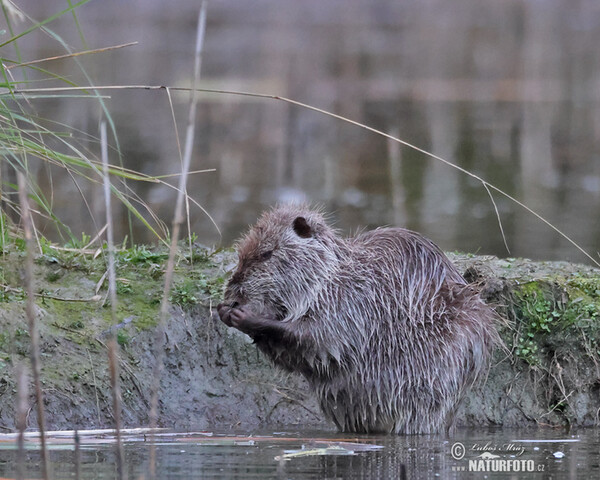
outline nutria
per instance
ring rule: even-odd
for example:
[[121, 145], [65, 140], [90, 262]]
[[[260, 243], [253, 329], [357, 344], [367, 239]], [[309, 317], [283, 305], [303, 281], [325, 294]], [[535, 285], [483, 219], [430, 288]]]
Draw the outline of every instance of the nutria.
[[497, 337], [494, 311], [481, 300], [476, 289], [468, 284], [440, 249], [430, 241], [417, 233], [400, 228], [381, 228], [343, 239], [328, 225], [320, 212], [303, 205], [287, 205], [266, 212], [237, 244], [239, 263], [226, 288], [224, 302], [217, 307], [221, 320], [250, 336], [261, 351], [286, 370], [300, 373], [307, 379], [317, 396], [324, 413], [344, 432], [436, 433], [451, 424], [453, 411], [464, 393], [485, 369]]

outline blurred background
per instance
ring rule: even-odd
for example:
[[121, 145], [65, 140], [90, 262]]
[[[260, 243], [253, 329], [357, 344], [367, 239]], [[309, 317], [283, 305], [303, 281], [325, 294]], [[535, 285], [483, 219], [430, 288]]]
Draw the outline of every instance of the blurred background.
[[[552, 222], [599, 260], [600, 240], [600, 2], [593, 0], [268, 0], [209, 0], [201, 87], [258, 92], [284, 96], [339, 114], [392, 134], [459, 165], [509, 193]], [[203, 211], [192, 206], [191, 227], [203, 244], [228, 245], [267, 207], [281, 201], [304, 200], [323, 205], [343, 232], [350, 235], [360, 227], [396, 225], [420, 231], [445, 249], [496, 255], [590, 262], [571, 245], [517, 205], [496, 194], [495, 198], [511, 252], [505, 250], [492, 202], [479, 182], [431, 158], [357, 127], [281, 101], [204, 93], [200, 99], [192, 170], [214, 168], [215, 172], [194, 174], [187, 191], [211, 215], [222, 231], [221, 236]], [[48, 25], [76, 51], [136, 41], [138, 46], [79, 58], [95, 85], [190, 85], [199, 1], [95, 0], [76, 10], [79, 29], [69, 14]], [[164, 91], [110, 91], [106, 104], [114, 120], [125, 166], [152, 175], [178, 173], [180, 162], [168, 98]], [[55, 211], [76, 232], [94, 232], [104, 222], [100, 187], [83, 183], [78, 186], [62, 171], [42, 165], [36, 173], [40, 184], [51, 191]], [[32, 99], [31, 107], [40, 117], [60, 122], [97, 137], [101, 109], [93, 99]], [[165, 186], [134, 182], [130, 185], [166, 223], [170, 223], [176, 193]], [[66, 53], [61, 44], [40, 31], [22, 38], [19, 48], [24, 61]], [[17, 4], [35, 19], [41, 20], [69, 6], [67, 0], [17, 0]], [[51, 63], [53, 70], [82, 85], [88, 84], [71, 58]], [[188, 94], [174, 94], [175, 110], [182, 141], [186, 123]], [[142, 225], [134, 224], [135, 242], [155, 241]], [[119, 236], [128, 234], [127, 213], [119, 212]], [[80, 135], [92, 151], [100, 151], [95, 139]], [[31, 24], [15, 20], [16, 33]], [[12, 58], [17, 54], [5, 47], [2, 56]], [[92, 211], [79, 199], [81, 189]], [[52, 85], [48, 82], [32, 82], [31, 87]]]

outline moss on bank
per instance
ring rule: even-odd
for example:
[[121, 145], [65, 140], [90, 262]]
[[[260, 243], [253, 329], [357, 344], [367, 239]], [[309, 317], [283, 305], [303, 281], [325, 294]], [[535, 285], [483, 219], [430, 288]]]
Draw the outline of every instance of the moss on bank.
[[[118, 252], [116, 259], [117, 293], [117, 325], [113, 325], [107, 297], [106, 264], [101, 252], [85, 251], [72, 246], [59, 248], [44, 244], [34, 266], [37, 320], [41, 339], [42, 377], [49, 407], [50, 425], [62, 426], [65, 419], [71, 419], [75, 425], [110, 425], [112, 414], [109, 396], [105, 339], [114, 331], [121, 346], [121, 375], [125, 402], [131, 401], [130, 418], [138, 425], [147, 414], [147, 385], [136, 371], [137, 366], [149, 371], [140, 375], [147, 376], [153, 365], [152, 352], [148, 346], [158, 320], [163, 289], [167, 252], [164, 248], [140, 246]], [[0, 428], [12, 429], [15, 385], [12, 364], [20, 360], [28, 364], [29, 336], [24, 312], [25, 300], [22, 283], [24, 255], [20, 244], [15, 243], [5, 248], [0, 258], [1, 281], [0, 294]], [[219, 297], [228, 267], [224, 251], [214, 251], [195, 245], [192, 251], [182, 248], [177, 259], [170, 299], [175, 308], [196, 309], [209, 309]], [[140, 410], [138, 416], [131, 412]], [[68, 414], [76, 410], [75, 416]]]
[[[107, 303], [107, 268], [102, 252], [87, 251], [43, 245], [43, 253], [37, 257], [35, 266], [36, 302], [39, 307], [56, 319], [55, 323], [58, 328], [76, 331], [79, 337], [92, 337], [110, 326], [111, 316]], [[132, 325], [139, 329], [147, 329], [156, 325], [164, 283], [164, 272], [168, 253], [165, 249], [142, 245], [119, 251], [116, 256], [117, 295], [118, 300], [117, 315], [120, 319], [132, 318]], [[181, 250], [177, 259], [170, 301], [174, 304], [184, 307], [209, 304], [211, 299], [219, 297], [225, 278], [225, 272], [220, 261], [222, 251], [209, 251], [207, 247], [195, 246], [191, 253]], [[15, 244], [14, 248], [4, 251], [0, 259], [0, 271], [2, 275], [0, 303], [18, 303], [24, 301], [22, 282], [22, 268], [23, 254], [20, 247]]]
[[[458, 425], [501, 424], [515, 426], [539, 424], [599, 425], [600, 397], [600, 271], [590, 267], [562, 262], [543, 263], [525, 260], [452, 254], [448, 255], [469, 280], [481, 283], [483, 298], [495, 304], [506, 321], [499, 327], [507, 349], [499, 349], [485, 385], [472, 391], [458, 412]], [[120, 364], [125, 425], [140, 426], [147, 422], [149, 391], [154, 363], [152, 344], [160, 307], [167, 254], [163, 248], [140, 246], [119, 252], [117, 257], [118, 297], [118, 324], [113, 326], [106, 298], [105, 260], [96, 251], [82, 252], [81, 246], [68, 250], [45, 245], [36, 260], [36, 306], [40, 332], [46, 409], [50, 428], [111, 426], [112, 417], [105, 342], [109, 332], [114, 331], [121, 346]], [[219, 300], [226, 277], [235, 263], [235, 254], [229, 250], [215, 251], [196, 245], [191, 252], [183, 246], [178, 257], [170, 300], [173, 306], [167, 330], [165, 374], [162, 379], [161, 424], [184, 429], [231, 425], [246, 428], [259, 425], [301, 423], [305, 426], [332, 428], [320, 417], [315, 400], [307, 394], [304, 380], [278, 372], [262, 358], [246, 336], [215, 321], [212, 308]], [[12, 364], [27, 358], [29, 341], [24, 314], [24, 297], [21, 285], [23, 254], [22, 245], [14, 244], [0, 256], [0, 274], [3, 285], [0, 295], [0, 430], [14, 427], [15, 386]], [[35, 411], [31, 414], [29, 425], [35, 425]]]
[[561, 262], [535, 262], [525, 259], [498, 259], [494, 257], [479, 257], [471, 261], [459, 256], [453, 259], [457, 265], [483, 284], [483, 296], [496, 305], [506, 322], [499, 330], [508, 352], [498, 352], [487, 382], [474, 405], [484, 410], [493, 400], [494, 394], [502, 407], [488, 413], [486, 419], [496, 423], [520, 426], [532, 423], [547, 425], [600, 425], [600, 270], [588, 266]]
[[543, 357], [549, 354], [544, 344], [547, 337], [564, 335], [581, 344], [587, 345], [591, 357], [597, 360], [600, 350], [600, 278], [570, 277], [555, 278], [551, 284], [548, 280], [532, 281], [516, 286], [514, 290], [516, 316], [520, 327], [515, 354], [532, 365], [541, 365]]

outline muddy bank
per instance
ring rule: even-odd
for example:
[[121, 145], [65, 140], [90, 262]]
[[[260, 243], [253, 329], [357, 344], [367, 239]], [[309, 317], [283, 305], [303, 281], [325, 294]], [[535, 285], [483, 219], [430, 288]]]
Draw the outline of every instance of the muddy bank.
[[[536, 263], [526, 260], [449, 254], [469, 280], [484, 283], [484, 299], [496, 304], [507, 320], [500, 328], [507, 350], [497, 350], [486, 383], [470, 393], [458, 412], [458, 425], [566, 425], [583, 426], [600, 425], [600, 269], [560, 262]], [[118, 326], [111, 326], [110, 309], [105, 305], [106, 287], [102, 279], [106, 269], [101, 257], [46, 247], [36, 262], [37, 314], [41, 337], [46, 419], [50, 429], [106, 427], [113, 425], [105, 341], [112, 327], [121, 347], [121, 373], [124, 426], [141, 426], [148, 423], [149, 389], [154, 361], [153, 344], [163, 282], [165, 252], [141, 246], [118, 254]], [[180, 429], [207, 429], [273, 427], [334, 429], [333, 425], [323, 420], [316, 403], [301, 378], [278, 371], [267, 362], [244, 334], [225, 327], [213, 314], [228, 272], [235, 263], [235, 254], [228, 250], [213, 252], [199, 246], [188, 252], [182, 251], [176, 271], [171, 313], [166, 334], [165, 370], [161, 380], [160, 425]], [[29, 345], [21, 287], [21, 252], [16, 248], [3, 256], [0, 265], [4, 288], [0, 301], [0, 430], [14, 429], [15, 381], [12, 367], [16, 361], [26, 361]], [[28, 417], [29, 427], [36, 428], [34, 407]]]

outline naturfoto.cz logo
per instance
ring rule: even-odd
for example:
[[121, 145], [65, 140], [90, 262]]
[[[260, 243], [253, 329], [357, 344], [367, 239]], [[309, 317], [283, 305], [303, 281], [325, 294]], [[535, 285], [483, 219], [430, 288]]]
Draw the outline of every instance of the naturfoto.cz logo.
[[[500, 454], [515, 456], [519, 456], [523, 454], [524, 450], [522, 446], [513, 444], [506, 444], [500, 447], [495, 446], [488, 443], [484, 445], [474, 444], [470, 447], [470, 451], [479, 453], [475, 458], [466, 460], [467, 464], [458, 465], [453, 467], [453, 471], [486, 472], [535, 472], [544, 471], [544, 465], [538, 464], [533, 460], [515, 458], [505, 459]], [[455, 442], [451, 447], [450, 452], [452, 457], [458, 461], [463, 460], [467, 452], [465, 445], [460, 442]]]

